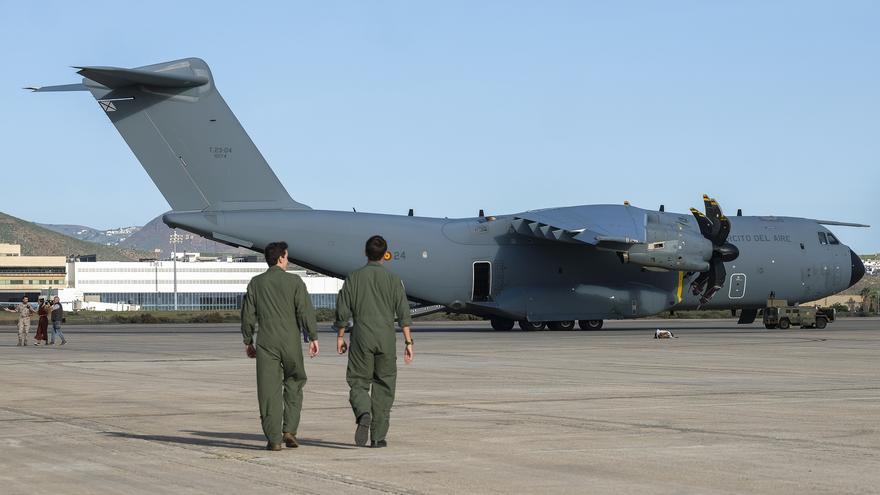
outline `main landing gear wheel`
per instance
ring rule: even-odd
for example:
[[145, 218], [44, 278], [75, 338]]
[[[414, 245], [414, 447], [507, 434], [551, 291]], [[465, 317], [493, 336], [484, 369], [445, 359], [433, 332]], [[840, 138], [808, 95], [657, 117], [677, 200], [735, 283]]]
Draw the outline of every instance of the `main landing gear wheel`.
[[603, 328], [603, 320], [578, 320], [578, 325], [581, 330], [597, 330]]
[[555, 321], [547, 323], [550, 330], [573, 330], [575, 327], [575, 321]]
[[513, 329], [515, 322], [512, 320], [504, 318], [491, 318], [490, 322], [493, 329], [499, 331], [509, 331]]
[[522, 320], [518, 322], [520, 328], [525, 331], [539, 331], [545, 329], [545, 322], [533, 322]]

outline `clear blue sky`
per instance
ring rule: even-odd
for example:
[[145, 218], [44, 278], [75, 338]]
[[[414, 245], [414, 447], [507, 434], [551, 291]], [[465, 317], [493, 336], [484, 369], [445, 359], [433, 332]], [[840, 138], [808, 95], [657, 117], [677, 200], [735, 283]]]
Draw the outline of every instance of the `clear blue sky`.
[[0, 95], [4, 185], [0, 210], [34, 221], [83, 224], [103, 228], [143, 223], [169, 207], [96, 103], [87, 93], [29, 94], [21, 86], [79, 82], [70, 65], [137, 66], [189, 56], [200, 56], [210, 64], [219, 89], [294, 198], [315, 208], [403, 213], [411, 207], [424, 216], [474, 216], [480, 207], [495, 214], [575, 204], [632, 202], [636, 206], [682, 211], [701, 204], [701, 193], [712, 193], [728, 211], [823, 218], [874, 224], [874, 229], [833, 229], [858, 252], [880, 252], [880, 2], [765, 2], [471, 2], [287, 2], [256, 7], [244, 2], [0, 2], [0, 42], [3, 48]]

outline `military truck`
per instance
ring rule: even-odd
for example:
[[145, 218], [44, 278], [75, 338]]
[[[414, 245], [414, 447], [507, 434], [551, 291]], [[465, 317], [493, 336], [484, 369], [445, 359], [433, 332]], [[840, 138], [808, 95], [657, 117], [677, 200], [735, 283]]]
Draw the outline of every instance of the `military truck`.
[[829, 307], [799, 306], [788, 306], [787, 301], [779, 299], [770, 299], [763, 311], [763, 322], [766, 329], [787, 329], [793, 325], [799, 326], [802, 328], [825, 328], [827, 324], [834, 321], [835, 317], [835, 313], [834, 309]]

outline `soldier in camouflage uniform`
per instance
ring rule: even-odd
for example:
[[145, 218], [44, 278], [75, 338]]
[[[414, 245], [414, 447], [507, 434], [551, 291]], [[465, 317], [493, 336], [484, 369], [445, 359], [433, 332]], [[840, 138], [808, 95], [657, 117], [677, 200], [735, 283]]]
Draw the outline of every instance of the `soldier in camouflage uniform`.
[[[338, 329], [337, 348], [339, 355], [349, 351], [347, 381], [350, 387], [350, 401], [356, 420], [355, 445], [366, 446], [368, 433], [373, 447], [387, 447], [386, 437], [389, 427], [390, 411], [394, 400], [397, 371], [395, 317], [401, 327], [405, 339], [404, 360], [408, 365], [413, 360], [413, 344], [410, 332], [411, 320], [409, 306], [402, 281], [383, 266], [387, 247], [386, 241], [378, 234], [367, 241], [365, 249], [368, 263], [348, 276], [338, 296], [335, 325]], [[349, 319], [353, 320], [350, 349], [343, 338]]]
[[8, 312], [18, 313], [19, 317], [18, 322], [18, 342], [17, 346], [28, 346], [28, 334], [30, 327], [31, 319], [36, 313], [29, 303], [29, 299], [26, 295], [14, 309], [3, 308]]
[[248, 357], [257, 359], [257, 392], [263, 431], [268, 440], [267, 450], [281, 450], [281, 441], [289, 448], [299, 447], [295, 438], [300, 420], [303, 387], [307, 379], [304, 367], [302, 348], [300, 341], [301, 331], [306, 331], [310, 338], [310, 358], [319, 354], [316, 315], [304, 282], [297, 276], [286, 272], [288, 261], [287, 244], [283, 242], [269, 243], [265, 250], [265, 258], [270, 267], [266, 272], [253, 278], [249, 284], [242, 304], [241, 315], [241, 330]]

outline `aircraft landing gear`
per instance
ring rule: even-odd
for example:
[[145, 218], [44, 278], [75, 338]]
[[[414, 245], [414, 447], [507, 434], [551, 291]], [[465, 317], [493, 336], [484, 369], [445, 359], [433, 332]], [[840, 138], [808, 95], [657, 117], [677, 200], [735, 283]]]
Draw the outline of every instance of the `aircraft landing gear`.
[[515, 321], [504, 318], [491, 318], [490, 320], [492, 328], [497, 331], [509, 331], [513, 329]]
[[547, 323], [550, 330], [573, 330], [575, 327], [575, 321], [555, 321]]
[[525, 331], [539, 331], [545, 329], [545, 322], [531, 322], [524, 320], [518, 322], [520, 328]]
[[578, 320], [578, 325], [581, 330], [597, 330], [603, 328], [603, 320]]

